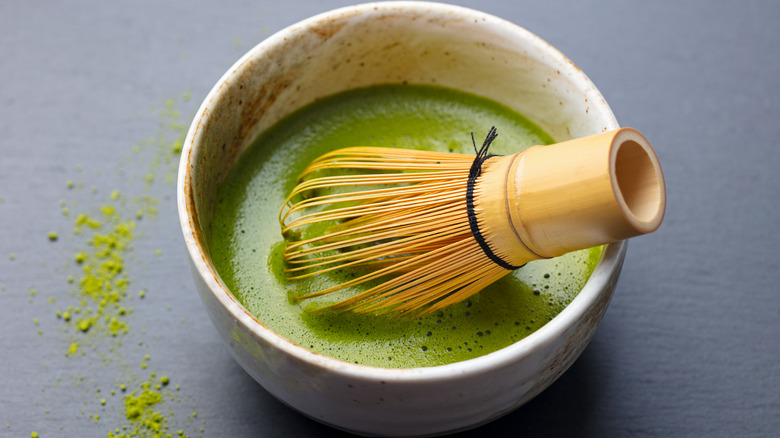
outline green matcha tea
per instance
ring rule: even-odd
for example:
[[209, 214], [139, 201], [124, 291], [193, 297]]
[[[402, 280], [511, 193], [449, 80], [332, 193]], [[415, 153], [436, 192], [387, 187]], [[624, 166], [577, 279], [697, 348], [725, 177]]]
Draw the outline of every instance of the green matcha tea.
[[341, 283], [356, 273], [342, 272], [318, 276], [309, 280], [288, 281], [284, 279], [283, 243], [277, 213], [308, 163], [327, 151], [348, 146], [374, 146], [472, 153], [471, 131], [480, 144], [489, 128], [496, 125], [499, 135], [490, 148], [493, 154], [510, 154], [536, 144], [549, 144], [553, 139], [521, 115], [495, 102], [454, 90], [430, 86], [404, 85], [384, 85], [349, 91], [320, 100], [293, 113], [262, 134], [246, 152], [219, 189], [209, 238], [209, 251], [220, 276], [239, 301], [264, 324], [293, 342], [322, 354], [350, 362], [379, 367], [403, 368], [441, 365], [473, 358], [501, 349], [525, 337], [547, 323], [573, 299], [588, 279], [600, 255], [600, 248], [575, 252], [558, 258], [531, 262], [465, 301], [423, 318], [393, 318], [330, 312], [309, 312], [316, 304], [309, 301], [295, 301], [293, 297]]

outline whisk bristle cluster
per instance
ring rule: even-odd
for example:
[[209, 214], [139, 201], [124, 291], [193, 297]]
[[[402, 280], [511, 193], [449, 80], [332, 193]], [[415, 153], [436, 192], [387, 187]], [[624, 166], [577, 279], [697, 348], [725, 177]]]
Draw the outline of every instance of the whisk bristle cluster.
[[[353, 288], [360, 289], [355, 294], [327, 307], [366, 313], [423, 314], [433, 312], [469, 297], [508, 272], [487, 258], [475, 240], [467, 218], [467, 206], [464, 201], [470, 169], [474, 161], [473, 155], [385, 148], [355, 147], [333, 151], [312, 162], [302, 174], [300, 183], [289, 196], [279, 215], [283, 233], [288, 236], [300, 231], [301, 239], [289, 242], [284, 252], [288, 279], [296, 280], [344, 269], [358, 273], [355, 279], [298, 298], [310, 298]], [[305, 229], [319, 227], [320, 233], [309, 237]]]
[[493, 127], [479, 150], [474, 142], [475, 155], [419, 151], [387, 148], [346, 148], [329, 153], [309, 165], [279, 215], [283, 230], [290, 238], [284, 254], [288, 279], [299, 279], [347, 270], [356, 277], [334, 286], [299, 296], [303, 299], [338, 292], [324, 307], [371, 313], [426, 314], [462, 301], [525, 263], [652, 232], [661, 224], [665, 209], [665, 185], [658, 160], [646, 139], [636, 130], [625, 128], [545, 146], [537, 145], [507, 156], [489, 156], [488, 150], [497, 133]]

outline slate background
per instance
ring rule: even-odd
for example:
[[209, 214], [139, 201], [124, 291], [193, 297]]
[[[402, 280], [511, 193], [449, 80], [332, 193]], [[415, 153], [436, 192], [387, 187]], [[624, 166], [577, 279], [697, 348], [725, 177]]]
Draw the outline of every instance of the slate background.
[[[214, 331], [193, 289], [177, 218], [171, 165], [146, 146], [138, 155], [132, 149], [152, 137], [167, 145], [175, 135], [164, 113], [167, 99], [174, 101], [179, 123], [188, 125], [200, 102], [224, 71], [247, 50], [274, 32], [301, 19], [352, 2], [338, 1], [104, 2], [1, 2], [0, 8], [0, 436], [102, 436], [124, 424], [121, 397], [105, 394], [129, 373], [143, 376], [154, 369], [182, 387], [166, 410], [173, 432], [180, 428], [192, 436], [338, 436], [343, 434], [299, 415], [272, 398], [237, 366]], [[780, 427], [780, 202], [780, 54], [780, 3], [772, 1], [454, 1], [499, 16], [529, 29], [561, 50], [594, 80], [622, 124], [640, 129], [654, 145], [664, 168], [669, 192], [666, 221], [656, 234], [632, 240], [615, 297], [590, 347], [562, 378], [532, 402], [499, 420], [459, 436], [724, 436], [776, 436]], [[115, 188], [129, 199], [148, 195], [160, 201], [158, 215], [139, 221], [135, 243], [126, 263], [132, 293], [145, 288], [147, 298], [131, 300], [130, 330], [118, 351], [95, 350], [71, 359], [63, 355], [75, 335], [53, 313], [71, 300], [65, 276], [77, 272], [71, 258], [86, 242], [71, 232], [75, 213], [95, 211]], [[61, 215], [61, 200], [73, 211], [69, 219]], [[139, 369], [144, 354], [150, 355], [149, 370]], [[48, 242], [48, 231], [59, 232], [58, 242]], [[149, 172], [157, 176], [153, 184], [142, 182]]]

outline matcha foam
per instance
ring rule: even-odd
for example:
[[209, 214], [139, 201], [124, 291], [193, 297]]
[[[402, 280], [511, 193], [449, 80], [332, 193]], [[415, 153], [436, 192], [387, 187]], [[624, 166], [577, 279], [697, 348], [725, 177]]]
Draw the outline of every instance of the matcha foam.
[[334, 285], [354, 276], [354, 272], [344, 271], [296, 281], [287, 281], [283, 275], [284, 264], [281, 254], [284, 244], [276, 216], [299, 174], [310, 161], [327, 151], [348, 146], [376, 146], [472, 153], [471, 132], [479, 139], [492, 125], [497, 127], [499, 135], [491, 147], [491, 153], [510, 154], [536, 144], [548, 144], [554, 141], [525, 117], [498, 103], [458, 91], [433, 86], [387, 85], [354, 90], [322, 99], [290, 115], [262, 134], [246, 152], [219, 189], [208, 240], [210, 253], [220, 276], [237, 299], [264, 324], [293, 342], [317, 352], [349, 362], [392, 368], [434, 366], [470, 359], [495, 351], [522, 339], [548, 322], [571, 301], [586, 282], [600, 255], [600, 248], [575, 252], [555, 259], [531, 262], [467, 300], [424, 318], [391, 318], [331, 312], [311, 313], [307, 309], [318, 306], [317, 302], [293, 300], [295, 296]]

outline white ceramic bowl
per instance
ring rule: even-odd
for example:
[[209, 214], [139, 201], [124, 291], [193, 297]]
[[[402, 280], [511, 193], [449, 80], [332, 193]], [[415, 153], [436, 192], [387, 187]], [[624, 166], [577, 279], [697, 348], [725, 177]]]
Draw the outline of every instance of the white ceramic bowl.
[[516, 25], [478, 11], [448, 5], [419, 2], [389, 2], [353, 6], [321, 14], [286, 28], [254, 47], [226, 72], [206, 98], [194, 120], [184, 146], [177, 189], [180, 220], [197, 288], [212, 320], [240, 365], [274, 396], [309, 417], [341, 429], [366, 435], [433, 435], [476, 427], [519, 407], [551, 384], [576, 360], [590, 340], [605, 311], [619, 275], [627, 243], [609, 244], [587, 284], [573, 301], [550, 322], [526, 338], [504, 349], [475, 359], [437, 367], [406, 369], [384, 369], [351, 364], [321, 355], [286, 340], [256, 319], [233, 297], [220, 278], [209, 257], [204, 235], [208, 231], [216, 189], [243, 151], [263, 131], [290, 112], [314, 100], [344, 90], [374, 84], [396, 82], [435, 84], [460, 89], [498, 101], [529, 117], [559, 141], [615, 129], [619, 125], [604, 99], [585, 74], [552, 46]]

